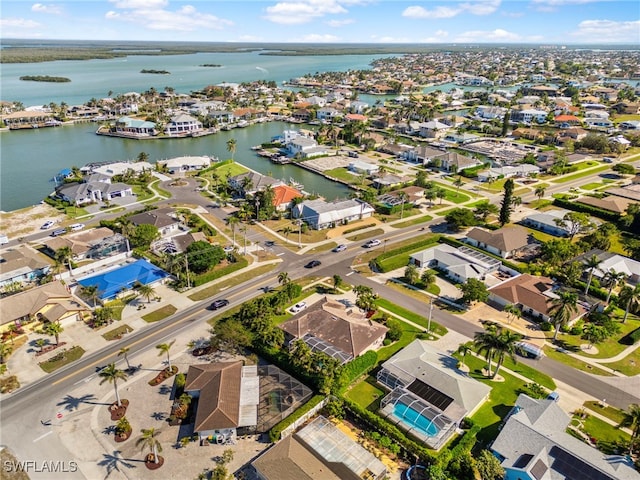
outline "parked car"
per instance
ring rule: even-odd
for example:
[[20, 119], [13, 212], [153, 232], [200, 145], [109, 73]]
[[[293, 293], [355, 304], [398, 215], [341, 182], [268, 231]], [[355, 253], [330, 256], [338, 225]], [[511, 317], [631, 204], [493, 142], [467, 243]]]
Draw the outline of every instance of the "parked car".
[[381, 243], [381, 241], [377, 239], [374, 239], [369, 241], [363, 246], [366, 248], [372, 248], [380, 245]]
[[55, 237], [60, 236], [66, 233], [68, 231], [65, 229], [55, 229], [50, 235], [50, 236]]
[[1, 245], [9, 243], [9, 238], [5, 235], [0, 235], [0, 245]]
[[234, 246], [226, 246], [222, 248], [225, 253], [229, 253], [233, 252], [234, 248]]
[[275, 241], [265, 241], [265, 246], [267, 247], [271, 247], [275, 246]]
[[40, 229], [45, 230], [51, 228], [55, 225], [55, 222], [53, 221], [46, 221], [40, 228]]
[[216, 310], [224, 307], [228, 305], [229, 305], [229, 300], [225, 299], [218, 299], [211, 303], [210, 308], [212, 310]]
[[76, 223], [69, 226], [69, 227], [71, 231], [79, 231], [85, 228], [85, 224], [80, 223]]
[[291, 306], [290, 310], [292, 313], [297, 313], [307, 308], [307, 306], [306, 302], [303, 301], [296, 304], [292, 307]]
[[553, 391], [548, 394], [547, 397], [548, 400], [553, 400], [554, 402], [558, 402], [560, 397], [560, 396], [557, 392]]
[[321, 265], [321, 262], [318, 260], [313, 260], [311, 261], [305, 265], [305, 268], [314, 268]]
[[343, 244], [341, 244], [337, 246], [333, 249], [333, 252], [341, 252], [346, 250], [347, 248], [347, 246]]

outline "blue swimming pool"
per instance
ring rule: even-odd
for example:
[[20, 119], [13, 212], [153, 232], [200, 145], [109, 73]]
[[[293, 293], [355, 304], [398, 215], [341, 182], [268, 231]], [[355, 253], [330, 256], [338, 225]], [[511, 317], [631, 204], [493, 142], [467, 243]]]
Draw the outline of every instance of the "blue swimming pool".
[[136, 262], [128, 264], [122, 267], [94, 276], [77, 281], [81, 286], [97, 286], [99, 298], [102, 300], [113, 299], [120, 291], [130, 289], [137, 283], [145, 285], [162, 279], [168, 276], [169, 274], [145, 260], [137, 260]]
[[402, 403], [399, 402], [394, 405], [393, 415], [403, 422], [408, 427], [418, 430], [428, 437], [434, 437], [440, 432], [435, 423], [412, 408]]

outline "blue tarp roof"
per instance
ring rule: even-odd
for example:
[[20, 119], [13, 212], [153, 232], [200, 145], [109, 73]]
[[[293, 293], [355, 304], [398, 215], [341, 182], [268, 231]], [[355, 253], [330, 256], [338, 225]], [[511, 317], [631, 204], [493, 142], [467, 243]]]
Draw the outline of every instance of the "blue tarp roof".
[[77, 281], [81, 286], [97, 286], [100, 300], [113, 299], [120, 291], [130, 289], [138, 282], [145, 285], [158, 281], [168, 276], [169, 274], [145, 260], [138, 260], [138, 261], [110, 271]]

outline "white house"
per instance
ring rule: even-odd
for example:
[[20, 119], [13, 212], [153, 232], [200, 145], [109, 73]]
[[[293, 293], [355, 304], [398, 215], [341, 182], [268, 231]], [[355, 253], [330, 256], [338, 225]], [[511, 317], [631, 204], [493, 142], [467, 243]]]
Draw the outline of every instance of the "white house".
[[545, 123], [547, 118], [548, 112], [542, 110], [534, 109], [512, 109], [510, 115], [510, 122], [515, 123], [521, 123], [530, 124], [535, 122], [540, 124]]
[[317, 110], [316, 115], [316, 119], [323, 121], [331, 121], [342, 114], [339, 111], [332, 107], [325, 107]]
[[375, 210], [369, 204], [355, 199], [343, 200], [337, 200], [330, 202], [320, 199], [314, 200], [307, 200], [297, 205], [292, 208], [292, 217], [304, 220], [311, 228], [318, 230], [329, 228], [355, 220], [371, 217]]
[[183, 156], [181, 157], [177, 157], [170, 159], [157, 161], [157, 163], [166, 167], [171, 174], [205, 169], [211, 165], [211, 157], [205, 156]]
[[289, 154], [293, 157], [299, 156], [303, 158], [310, 158], [315, 156], [326, 155], [327, 151], [324, 146], [319, 146], [314, 139], [302, 136], [298, 136], [289, 142], [287, 148]]
[[445, 135], [446, 131], [452, 127], [444, 123], [440, 122], [436, 120], [433, 120], [428, 122], [424, 122], [419, 125], [420, 129], [420, 136], [426, 138], [439, 138]]
[[185, 136], [200, 132], [203, 130], [203, 124], [194, 117], [185, 113], [179, 113], [171, 118], [165, 128], [165, 134], [169, 136]]
[[[89, 167], [88, 171], [106, 176], [107, 177], [111, 177], [124, 174], [130, 170], [138, 174], [147, 171], [154, 171], [154, 166], [148, 162], [144, 161], [142, 162], [115, 162], [90, 168]], [[80, 170], [86, 171], [86, 167], [84, 167]]]
[[356, 160], [349, 163], [348, 168], [350, 171], [358, 174], [362, 174], [371, 175], [377, 173], [379, 169], [379, 165], [370, 164], [370, 163], [358, 160]]
[[567, 212], [566, 210], [552, 210], [550, 211], [537, 213], [529, 215], [523, 219], [522, 223], [533, 228], [552, 235], [560, 237], [568, 237], [570, 234], [569, 230], [564, 226], [557, 223], [561, 221]]
[[495, 106], [489, 106], [481, 105], [476, 108], [476, 116], [484, 120], [489, 120], [498, 119], [502, 120], [507, 111], [507, 109], [503, 107]]
[[538, 166], [529, 164], [518, 164], [518, 165], [498, 167], [491, 168], [487, 170], [478, 173], [477, 177], [478, 181], [483, 182], [489, 181], [491, 179], [518, 177], [528, 177], [534, 174], [538, 174], [542, 171]]
[[466, 282], [469, 278], [480, 279], [484, 279], [486, 275], [498, 270], [501, 265], [500, 261], [468, 247], [462, 247], [456, 248], [447, 244], [441, 244], [410, 255], [409, 263], [415, 265], [420, 268], [433, 268], [444, 272], [446, 276], [457, 282], [462, 283]]

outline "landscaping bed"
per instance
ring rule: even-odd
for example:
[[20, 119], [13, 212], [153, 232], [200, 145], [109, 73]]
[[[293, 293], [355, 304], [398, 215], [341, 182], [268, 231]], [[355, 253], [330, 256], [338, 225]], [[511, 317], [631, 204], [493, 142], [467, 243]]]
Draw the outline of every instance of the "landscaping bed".
[[108, 406], [112, 421], [117, 421], [123, 418], [129, 405], [129, 400], [125, 399], [122, 399], [119, 406], [116, 401]]
[[39, 365], [45, 372], [50, 373], [60, 368], [81, 358], [85, 352], [80, 346], [75, 346], [67, 350], [65, 349], [47, 361], [39, 363]]
[[108, 341], [117, 340], [121, 339], [124, 335], [133, 331], [133, 328], [125, 324], [118, 327], [110, 331], [103, 334], [102, 335], [103, 338]]
[[142, 316], [141, 318], [148, 323], [156, 322], [164, 319], [176, 313], [177, 309], [174, 305], [168, 305]]
[[159, 372], [154, 378], [147, 383], [152, 386], [156, 386], [163, 382], [174, 375], [178, 373], [178, 367], [174, 365], [171, 367], [171, 371], [168, 367]]

